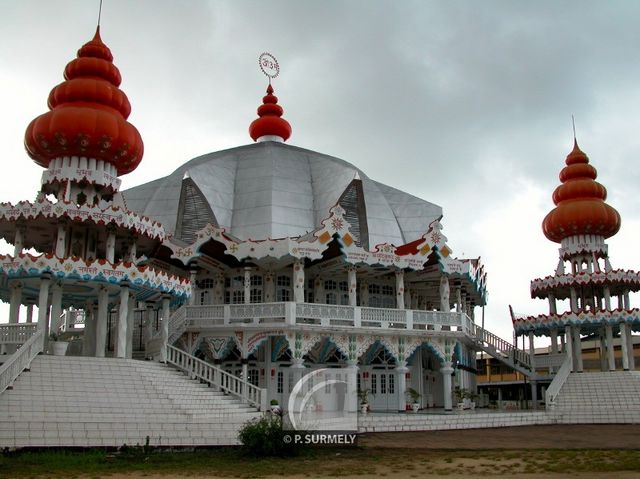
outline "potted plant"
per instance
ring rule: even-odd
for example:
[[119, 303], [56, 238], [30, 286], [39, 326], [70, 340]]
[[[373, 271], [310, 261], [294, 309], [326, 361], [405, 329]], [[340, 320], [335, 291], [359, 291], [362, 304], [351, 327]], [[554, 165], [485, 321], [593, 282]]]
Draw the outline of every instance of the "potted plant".
[[418, 412], [420, 408], [420, 401], [421, 395], [417, 390], [413, 388], [409, 388], [406, 392], [406, 393], [409, 397], [411, 401], [411, 406], [414, 413]]
[[271, 409], [272, 413], [277, 414], [279, 414], [281, 411], [278, 400], [274, 399], [273, 398], [270, 402]]
[[477, 393], [473, 391], [469, 391], [468, 395], [470, 403], [470, 408], [471, 410], [475, 410], [476, 406], [476, 401], [478, 397], [478, 395]]
[[52, 332], [49, 337], [51, 344], [51, 351], [54, 356], [65, 356], [69, 344], [67, 341], [63, 341], [59, 340], [59, 336], [56, 332]]
[[358, 397], [362, 414], [366, 414], [368, 412], [369, 408], [368, 397], [370, 390], [368, 389], [359, 389], [358, 392]]
[[466, 407], [465, 406], [466, 390], [457, 386], [454, 389], [454, 396], [456, 400], [457, 408], [457, 409], [462, 410]]

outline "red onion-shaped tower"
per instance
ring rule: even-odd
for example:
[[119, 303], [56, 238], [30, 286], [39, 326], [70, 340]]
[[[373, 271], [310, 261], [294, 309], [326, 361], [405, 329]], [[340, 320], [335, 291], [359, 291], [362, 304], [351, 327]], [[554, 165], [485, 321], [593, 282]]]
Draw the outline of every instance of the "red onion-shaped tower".
[[[55, 332], [74, 327], [69, 323], [63, 327], [60, 322], [64, 310], [72, 308], [84, 317], [84, 330], [72, 333], [84, 338], [83, 351], [85, 355], [105, 356], [109, 347], [107, 333], [108, 314], [118, 304], [117, 339], [113, 356], [131, 357], [134, 346], [131, 337], [135, 306], [140, 301], [149, 301], [162, 310], [167, 322], [171, 301], [178, 305], [189, 297], [191, 288], [187, 279], [142, 262], [153, 256], [166, 236], [163, 225], [128, 210], [118, 189], [121, 182], [118, 176], [131, 172], [138, 166], [143, 154], [143, 143], [137, 129], [126, 121], [131, 109], [127, 96], [119, 88], [121, 77], [109, 49], [101, 40], [98, 27], [92, 40], [80, 48], [77, 57], [66, 66], [64, 74], [65, 81], [53, 88], [48, 99], [49, 111], [33, 120], [25, 132], [25, 147], [30, 157], [44, 168], [41, 189], [35, 202], [22, 201], [17, 204], [0, 203], [0, 238], [14, 245], [13, 255], [0, 255], [0, 299], [10, 302], [9, 323], [18, 328], [20, 305], [38, 305], [37, 332], [46, 338], [48, 329]], [[25, 326], [36, 333], [34, 324]]]
[[[605, 240], [618, 232], [621, 225], [621, 217], [615, 209], [606, 203], [607, 189], [596, 180], [597, 172], [574, 140], [574, 147], [567, 157], [559, 176], [561, 182], [552, 195], [555, 207], [543, 220], [542, 229], [547, 239], [560, 244], [559, 259], [555, 274], [531, 281], [531, 298], [547, 299], [549, 303], [549, 313], [536, 316], [511, 317], [517, 335], [528, 335], [532, 345], [534, 335], [551, 337], [551, 354], [558, 354], [557, 339], [564, 336], [564, 352], [571, 363], [571, 370], [582, 372], [583, 368], [581, 336], [600, 337], [606, 348], [601, 363], [606, 370], [616, 370], [614, 337], [619, 334], [623, 369], [629, 369], [633, 364], [633, 348], [630, 331], [640, 320], [640, 310], [630, 307], [629, 292], [640, 290], [640, 274], [634, 271], [616, 270], [612, 269]], [[557, 300], [568, 300], [568, 311], [558, 310]]]
[[543, 231], [546, 237], [552, 241], [560, 243], [563, 239], [578, 235], [596, 235], [605, 238], [611, 237], [618, 232], [621, 222], [620, 214], [605, 202], [607, 195], [606, 187], [595, 181], [597, 177], [597, 170], [590, 165], [587, 155], [580, 150], [575, 141], [574, 148], [565, 161], [566, 165], [560, 173], [559, 177], [562, 184], [556, 188], [553, 194], [553, 200], [556, 206], [545, 218], [543, 222]]
[[[96, 185], [98, 191], [106, 189], [112, 192], [118, 190], [119, 182], [116, 177], [133, 171], [141, 161], [143, 154], [143, 142], [137, 129], [127, 121], [131, 108], [128, 98], [120, 88], [121, 78], [119, 70], [113, 63], [113, 57], [109, 48], [102, 42], [98, 27], [92, 40], [80, 48], [76, 58], [68, 63], [64, 71], [65, 81], [53, 88], [48, 99], [49, 111], [34, 119], [27, 128], [25, 135], [25, 147], [30, 157], [38, 164], [47, 169], [43, 177], [43, 190], [48, 193], [59, 194], [60, 186], [82, 182]], [[66, 191], [66, 199], [72, 191]]]
[[278, 99], [274, 94], [273, 87], [269, 84], [266, 93], [268, 94], [263, 97], [263, 104], [258, 107], [257, 112], [259, 117], [252, 122], [249, 127], [249, 131], [251, 138], [255, 141], [273, 141], [284, 142], [290, 137], [292, 130], [291, 126], [286, 120], [282, 118], [283, 112], [283, 108], [277, 103]]

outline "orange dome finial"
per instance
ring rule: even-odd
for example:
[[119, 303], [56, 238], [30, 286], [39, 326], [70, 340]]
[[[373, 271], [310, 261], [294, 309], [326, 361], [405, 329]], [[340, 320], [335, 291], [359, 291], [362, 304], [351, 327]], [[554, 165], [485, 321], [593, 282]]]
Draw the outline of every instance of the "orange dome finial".
[[123, 91], [118, 88], [121, 82], [120, 72], [112, 62], [113, 58], [110, 50], [102, 41], [98, 25], [94, 38], [79, 49], [76, 58], [67, 65], [64, 71], [65, 81], [52, 89], [48, 99], [50, 111], [34, 119], [27, 128], [25, 135], [25, 147], [30, 157], [38, 164], [46, 168], [52, 159], [71, 156], [93, 158], [112, 164], [120, 175], [133, 171], [139, 164], [143, 155], [143, 142], [137, 129], [126, 121], [131, 111], [129, 100]]
[[612, 207], [605, 202], [607, 195], [606, 187], [596, 181], [597, 175], [596, 169], [590, 165], [588, 157], [578, 146], [577, 142], [574, 137], [574, 147], [565, 160], [566, 165], [561, 171], [559, 177], [562, 184], [555, 189], [552, 198], [556, 206], [545, 218], [543, 222], [543, 232], [549, 240], [560, 243], [563, 239], [577, 235], [597, 235], [607, 238], [617, 233], [621, 224], [620, 214]]
[[273, 87], [269, 84], [266, 91], [267, 95], [263, 97], [263, 104], [258, 107], [257, 111], [259, 118], [255, 119], [249, 127], [249, 131], [251, 138], [255, 141], [260, 141], [261, 138], [268, 140], [276, 140], [280, 137], [281, 141], [285, 141], [290, 137], [292, 130], [290, 125], [285, 119], [281, 118], [283, 112], [283, 108], [277, 104], [278, 99], [274, 94]]

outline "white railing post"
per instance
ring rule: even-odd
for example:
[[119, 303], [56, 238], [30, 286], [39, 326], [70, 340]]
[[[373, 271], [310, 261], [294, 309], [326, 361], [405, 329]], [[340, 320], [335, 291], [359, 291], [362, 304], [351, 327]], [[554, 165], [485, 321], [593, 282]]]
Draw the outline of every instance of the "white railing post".
[[225, 304], [224, 307], [224, 319], [223, 321], [224, 325], [228, 325], [230, 324], [231, 316], [231, 309], [229, 304]]
[[361, 327], [361, 308], [356, 306], [353, 311], [354, 311], [353, 322], [354, 320], [354, 327], [359, 328]]
[[296, 323], [296, 304], [298, 303], [290, 302], [286, 302], [285, 305], [285, 324], [291, 325], [295, 325]]
[[406, 329], [409, 330], [413, 330], [413, 310], [407, 309], [409, 310], [405, 310], [406, 318]]

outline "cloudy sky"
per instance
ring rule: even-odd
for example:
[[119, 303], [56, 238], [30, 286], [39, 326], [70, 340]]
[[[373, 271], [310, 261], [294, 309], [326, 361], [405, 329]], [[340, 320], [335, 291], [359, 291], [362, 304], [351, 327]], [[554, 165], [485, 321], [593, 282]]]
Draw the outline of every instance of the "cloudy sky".
[[[572, 142], [571, 114], [575, 115], [578, 140], [610, 192], [608, 202], [620, 212], [624, 221], [620, 233], [609, 241], [612, 266], [627, 269], [639, 267], [634, 241], [640, 234], [639, 160], [640, 156], [640, 63], [637, 58], [640, 41], [640, 4], [631, 0], [445, 1], [306, 1], [104, 0], [101, 27], [102, 38], [112, 51], [134, 110], [129, 120], [139, 129], [146, 144], [142, 166], [122, 179], [124, 189], [167, 174], [194, 156], [251, 142], [247, 132], [267, 83], [257, 67], [257, 56], [265, 50], [277, 55], [282, 73], [273, 84], [293, 130], [291, 144], [343, 158], [365, 171], [368, 176], [443, 206], [445, 231], [456, 256], [481, 257], [489, 275], [490, 300], [485, 312], [487, 328], [508, 339], [512, 334], [508, 303], [519, 313], [545, 312], [546, 303], [529, 298], [529, 280], [554, 273], [558, 247], [544, 238], [539, 224], [552, 206], [551, 195]], [[23, 148], [23, 131], [32, 118], [46, 111], [46, 98], [51, 88], [62, 80], [63, 67], [94, 34], [99, 0], [0, 0], [0, 140], [4, 170], [0, 200], [14, 202], [35, 197], [42, 171], [27, 156]]]

